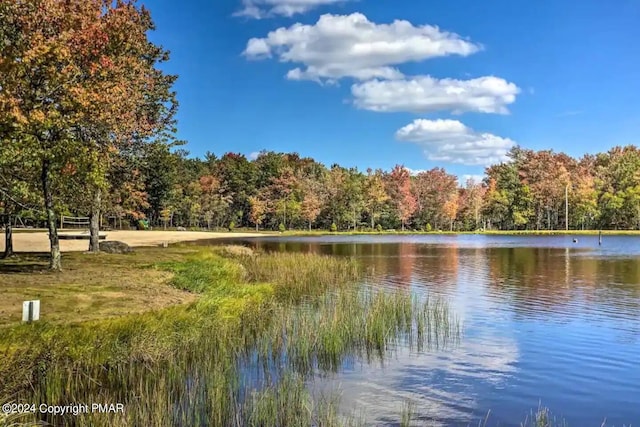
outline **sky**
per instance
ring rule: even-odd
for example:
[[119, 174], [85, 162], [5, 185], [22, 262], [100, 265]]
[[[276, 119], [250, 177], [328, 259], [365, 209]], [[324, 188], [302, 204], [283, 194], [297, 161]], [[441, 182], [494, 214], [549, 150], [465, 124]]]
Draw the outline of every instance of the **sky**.
[[501, 161], [514, 144], [533, 149], [551, 149], [575, 156], [605, 151], [616, 145], [640, 144], [640, 3], [636, 0], [541, 0], [533, 2], [458, 0], [197, 0], [140, 0], [150, 10], [157, 28], [149, 37], [171, 51], [171, 60], [162, 68], [180, 76], [175, 87], [179, 99], [178, 137], [188, 142], [187, 148], [193, 156], [231, 152], [254, 156], [260, 151], [295, 152], [328, 165], [389, 170], [398, 163], [416, 172], [439, 166], [460, 177], [481, 175], [487, 165]]

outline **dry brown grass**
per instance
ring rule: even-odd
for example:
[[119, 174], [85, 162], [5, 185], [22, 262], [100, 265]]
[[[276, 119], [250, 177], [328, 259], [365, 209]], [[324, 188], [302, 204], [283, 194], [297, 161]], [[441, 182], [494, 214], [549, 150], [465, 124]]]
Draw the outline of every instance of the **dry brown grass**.
[[169, 284], [172, 273], [149, 267], [153, 262], [177, 260], [196, 249], [186, 248], [140, 248], [133, 254], [123, 255], [70, 253], [63, 256], [63, 271], [59, 273], [47, 272], [47, 256], [30, 254], [17, 256], [8, 260], [0, 260], [0, 327], [21, 321], [23, 300], [37, 299], [41, 300], [41, 319], [55, 323], [63, 323], [106, 318], [152, 310], [193, 301], [196, 297], [191, 293], [179, 290]]

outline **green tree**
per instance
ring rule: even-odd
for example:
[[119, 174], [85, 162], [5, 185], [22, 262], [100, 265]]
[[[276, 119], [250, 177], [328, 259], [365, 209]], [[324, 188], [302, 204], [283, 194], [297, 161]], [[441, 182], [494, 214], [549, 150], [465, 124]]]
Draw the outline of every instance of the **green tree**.
[[231, 218], [238, 212], [242, 212], [242, 216], [240, 220], [241, 225], [250, 221], [248, 217], [250, 209], [249, 198], [257, 193], [256, 186], [257, 173], [256, 166], [253, 162], [248, 161], [244, 155], [233, 153], [227, 153], [220, 158], [216, 163], [214, 174], [220, 179], [221, 184], [224, 189], [224, 195], [230, 201], [228, 214]]
[[368, 169], [364, 184], [364, 207], [369, 216], [372, 230], [374, 227], [380, 216], [385, 203], [389, 200], [389, 196], [386, 191], [384, 181], [384, 173], [379, 169], [374, 172], [370, 169]]
[[86, 187], [94, 192], [91, 216], [91, 248], [97, 250], [97, 227], [99, 215], [100, 195], [106, 185], [105, 176], [109, 154], [118, 150], [118, 145], [131, 138], [144, 139], [158, 129], [168, 126], [174, 109], [171, 103], [173, 96], [169, 89], [174, 80], [155, 68], [156, 63], [166, 59], [168, 54], [147, 41], [146, 32], [154, 27], [146, 10], [136, 8], [133, 1], [105, 2], [101, 0], [71, 0], [64, 2], [53, 0], [29, 0], [22, 2], [2, 2], [3, 29], [0, 62], [2, 69], [0, 73], [0, 123], [13, 122], [14, 141], [35, 154], [40, 177], [51, 247], [50, 268], [60, 270], [61, 263], [56, 224], [56, 203], [59, 188], [64, 186], [69, 175], [63, 172], [72, 165], [86, 181]]

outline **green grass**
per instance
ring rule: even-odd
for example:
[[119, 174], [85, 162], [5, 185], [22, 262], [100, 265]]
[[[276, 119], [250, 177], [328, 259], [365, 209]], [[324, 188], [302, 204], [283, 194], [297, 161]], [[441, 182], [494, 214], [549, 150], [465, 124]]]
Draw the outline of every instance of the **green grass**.
[[44, 254], [19, 254], [9, 259], [0, 260], [0, 328], [20, 324], [23, 300], [39, 299], [41, 303], [41, 319], [54, 324], [65, 324], [125, 316], [163, 308], [174, 305], [193, 302], [195, 298], [193, 294], [181, 291], [170, 285], [171, 272], [159, 269], [143, 268], [159, 261], [176, 261], [195, 254], [198, 248], [141, 248], [134, 253], [125, 255], [69, 253], [63, 254], [64, 271], [57, 273], [48, 271], [48, 257]]
[[[325, 425], [339, 425], [335, 404], [318, 404], [312, 410], [308, 396], [295, 381], [278, 379], [311, 377], [316, 370], [335, 371], [345, 358], [357, 355], [383, 358], [399, 339], [419, 339], [412, 331], [419, 321], [423, 309], [407, 295], [389, 298], [349, 286], [361, 273], [352, 260], [306, 255], [250, 254], [224, 249], [202, 248], [185, 256], [146, 267], [145, 271], [163, 271], [172, 273], [172, 286], [200, 296], [195, 302], [130, 316], [65, 325], [46, 323], [37, 323], [6, 328], [0, 339], [3, 362], [0, 368], [0, 393], [7, 401], [61, 404], [72, 402], [123, 402], [127, 408], [125, 415], [93, 416], [76, 418], [76, 425], [235, 425], [239, 419], [243, 425], [258, 425], [275, 410], [285, 425], [308, 425], [308, 420], [324, 420]], [[267, 387], [252, 395], [252, 386], [240, 383], [244, 370], [262, 367]], [[58, 417], [46, 416], [41, 420], [59, 425], [65, 422]], [[21, 417], [19, 422], [34, 422], [37, 418]], [[307, 292], [315, 297], [301, 298]]]

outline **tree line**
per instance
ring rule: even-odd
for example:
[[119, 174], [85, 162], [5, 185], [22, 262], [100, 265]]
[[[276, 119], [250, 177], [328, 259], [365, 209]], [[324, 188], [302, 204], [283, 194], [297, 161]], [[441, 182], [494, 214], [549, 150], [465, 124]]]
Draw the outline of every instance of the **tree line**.
[[16, 220], [48, 228], [51, 247], [51, 269], [61, 268], [57, 224], [60, 215], [90, 216], [90, 250], [98, 251], [99, 227], [128, 227], [145, 218], [155, 228], [233, 229], [240, 227], [274, 230], [436, 230], [469, 231], [477, 230], [640, 229], [640, 151], [635, 146], [615, 147], [608, 152], [576, 158], [550, 150], [536, 151], [514, 146], [505, 162], [487, 167], [483, 181], [459, 183], [458, 178], [440, 167], [413, 175], [400, 164], [389, 171], [328, 166], [294, 153], [262, 152], [252, 161], [237, 152], [193, 158], [184, 148], [185, 142], [175, 140], [175, 115], [177, 104], [172, 86], [177, 77], [163, 73], [160, 65], [169, 59], [169, 52], [150, 42], [146, 34], [154, 28], [149, 12], [132, 0], [28, 0], [22, 1], [0, 0], [0, 206], [6, 233], [6, 254], [11, 255], [11, 226]]
[[[148, 218], [157, 226], [179, 226], [212, 229], [217, 228], [252, 227], [271, 230], [310, 229], [335, 230], [403, 230], [436, 231], [598, 229], [640, 229], [640, 150], [634, 146], [625, 146], [595, 155], [586, 155], [579, 159], [550, 150], [534, 151], [515, 146], [508, 154], [508, 161], [487, 167], [482, 182], [468, 181], [463, 183], [441, 167], [411, 175], [407, 168], [397, 164], [391, 171], [349, 168], [335, 164], [330, 167], [295, 153], [261, 152], [253, 161], [238, 153], [228, 153], [219, 157], [208, 152], [202, 159], [188, 157], [186, 150], [151, 152], [141, 163], [147, 166], [139, 171], [138, 197], [142, 203], [129, 202], [128, 215]], [[110, 211], [123, 212], [117, 203]]]

